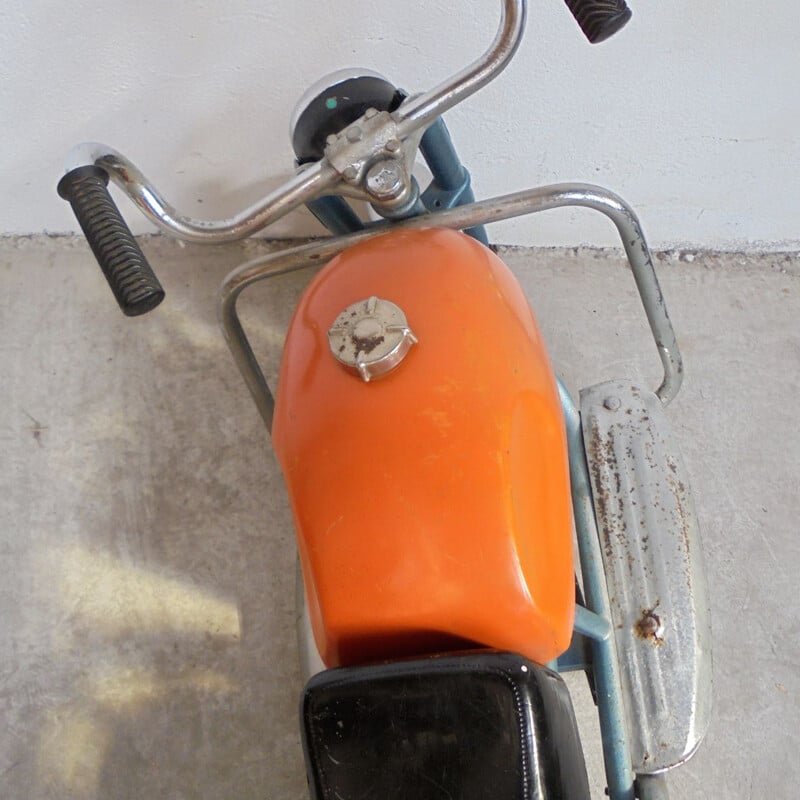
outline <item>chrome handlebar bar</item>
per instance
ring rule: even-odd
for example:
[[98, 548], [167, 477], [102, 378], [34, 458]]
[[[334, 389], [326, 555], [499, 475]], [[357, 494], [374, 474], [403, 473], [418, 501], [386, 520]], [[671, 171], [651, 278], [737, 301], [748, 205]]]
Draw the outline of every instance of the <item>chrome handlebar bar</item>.
[[[201, 220], [179, 213], [132, 162], [111, 147], [98, 143], [85, 143], [73, 149], [67, 157], [66, 172], [84, 166], [96, 166], [102, 168], [148, 218], [160, 229], [182, 240], [205, 243], [224, 243], [244, 238], [264, 228], [296, 207], [309, 201], [340, 183], [343, 175], [326, 158], [308, 167], [255, 204], [228, 219], [216, 220]], [[502, 11], [500, 25], [494, 40], [484, 55], [463, 70], [429, 91], [407, 100], [394, 114], [391, 123], [402, 140], [427, 127], [447, 110], [476, 92], [502, 71], [518, 48], [524, 30], [527, 0], [502, 0]]]
[[81, 165], [95, 165], [105, 170], [113, 182], [119, 186], [145, 215], [162, 230], [184, 241], [217, 244], [238, 240], [247, 237], [280, 218], [294, 208], [312, 199], [337, 183], [340, 175], [325, 159], [309, 167], [255, 204], [229, 218], [220, 220], [201, 220], [182, 214], [164, 198], [138, 167], [115, 149], [101, 143], [85, 143], [73, 149], [68, 157], [67, 172]]
[[483, 87], [503, 71], [517, 50], [522, 39], [527, 13], [527, 0], [502, 0], [501, 19], [497, 33], [488, 50], [473, 63], [435, 88], [404, 103], [399, 110], [401, 115], [400, 132], [404, 136], [429, 125], [448, 110]]

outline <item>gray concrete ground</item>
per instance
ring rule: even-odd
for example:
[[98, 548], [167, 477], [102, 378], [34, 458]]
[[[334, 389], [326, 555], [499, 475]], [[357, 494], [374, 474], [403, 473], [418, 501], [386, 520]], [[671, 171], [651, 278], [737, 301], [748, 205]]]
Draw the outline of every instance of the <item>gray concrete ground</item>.
[[[261, 243], [205, 250], [155, 238], [144, 243], [169, 293], [164, 306], [151, 316], [129, 321], [119, 313], [83, 242], [35, 237], [0, 243], [1, 316], [0, 611], [0, 798], [7, 800], [139, 798], [303, 798], [306, 792], [295, 712], [300, 683], [294, 634], [292, 528], [281, 478], [259, 419], [216, 327], [214, 304], [217, 282], [235, 263], [267, 248]], [[796, 529], [800, 442], [796, 408], [800, 386], [800, 258], [672, 255], [659, 259], [660, 277], [688, 364], [685, 388], [669, 411], [691, 474], [703, 532], [714, 628], [715, 700], [712, 728], [700, 753], [672, 780], [674, 798], [791, 798], [800, 780], [800, 619], [795, 605], [800, 542]], [[524, 281], [559, 370], [572, 389], [615, 376], [657, 382], [659, 367], [629, 275], [619, 256], [600, 252], [511, 250], [504, 255]], [[247, 318], [273, 379], [282, 335], [301, 282], [292, 278], [270, 293], [258, 288], [244, 305]], [[599, 751], [588, 722], [584, 734], [596, 783]], [[583, 690], [577, 692], [583, 722], [592, 716]]]

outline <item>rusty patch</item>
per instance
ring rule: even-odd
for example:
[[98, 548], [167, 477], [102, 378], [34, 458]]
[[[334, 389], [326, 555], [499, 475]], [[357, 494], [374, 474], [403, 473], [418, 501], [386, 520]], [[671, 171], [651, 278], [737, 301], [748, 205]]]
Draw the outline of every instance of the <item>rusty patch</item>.
[[386, 340], [384, 336], [358, 337], [353, 334], [352, 339], [357, 353], [363, 353], [367, 355], [373, 351], [373, 350]]
[[651, 641], [654, 646], [661, 646], [664, 644], [663, 631], [663, 627], [661, 619], [655, 612], [655, 607], [651, 609], [643, 609], [640, 617], [634, 625], [634, 633], [641, 639]]
[[677, 465], [673, 459], [672, 458], [668, 458], [667, 463], [668, 468], [670, 469], [673, 474], [677, 474]]
[[588, 439], [589, 463], [593, 480], [594, 498], [597, 511], [597, 518], [601, 525], [601, 532], [605, 554], [609, 559], [613, 557], [612, 529], [608, 524], [608, 514], [611, 497], [602, 478], [604, 468], [614, 471], [618, 480], [619, 472], [615, 457], [612, 440], [604, 441], [596, 421], [594, 421]]
[[688, 494], [685, 484], [668, 475], [668, 483], [676, 503], [680, 526], [679, 533], [684, 552], [684, 570], [687, 582], [687, 587], [690, 593], [693, 594], [690, 556], [691, 556], [691, 519], [687, 502]]

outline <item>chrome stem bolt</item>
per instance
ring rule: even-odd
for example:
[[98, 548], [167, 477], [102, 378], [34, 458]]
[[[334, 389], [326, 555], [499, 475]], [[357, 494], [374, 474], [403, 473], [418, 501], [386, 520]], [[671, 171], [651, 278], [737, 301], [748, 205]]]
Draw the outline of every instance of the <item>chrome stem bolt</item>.
[[391, 153], [396, 153], [400, 150], [401, 146], [401, 142], [397, 139], [391, 139], [385, 143], [385, 149]]
[[394, 303], [373, 296], [349, 306], [337, 318], [328, 332], [329, 347], [334, 357], [346, 368], [367, 382], [387, 374], [396, 368], [405, 358], [413, 345], [418, 341], [408, 325], [404, 312]]
[[400, 196], [406, 188], [406, 178], [403, 167], [398, 160], [382, 160], [374, 164], [368, 171], [366, 177], [366, 190], [374, 197], [380, 200], [391, 200]]

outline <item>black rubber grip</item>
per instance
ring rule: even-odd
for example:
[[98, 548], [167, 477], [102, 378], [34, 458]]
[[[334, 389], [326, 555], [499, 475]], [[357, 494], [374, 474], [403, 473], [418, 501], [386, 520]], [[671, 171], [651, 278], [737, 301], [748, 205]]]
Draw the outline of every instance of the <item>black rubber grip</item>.
[[632, 13], [624, 0], [564, 0], [590, 43], [598, 43], [604, 41], [624, 27], [631, 18]]
[[71, 170], [60, 181], [57, 188], [59, 195], [70, 203], [83, 232], [107, 280], [122, 311], [128, 316], [141, 315], [155, 308], [164, 298], [164, 291], [116, 206], [107, 188], [109, 177], [105, 170], [96, 166], [85, 166]]

